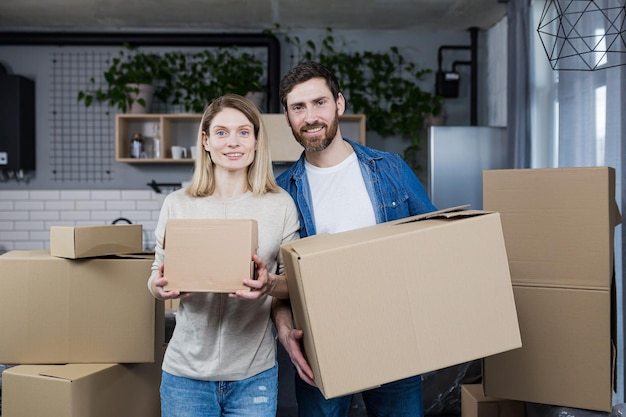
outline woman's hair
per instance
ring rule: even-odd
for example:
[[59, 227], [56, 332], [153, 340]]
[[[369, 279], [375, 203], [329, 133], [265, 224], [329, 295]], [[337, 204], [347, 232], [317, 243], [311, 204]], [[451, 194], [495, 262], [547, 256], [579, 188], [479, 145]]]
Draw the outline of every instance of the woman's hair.
[[337, 79], [330, 69], [323, 65], [317, 62], [307, 61], [299, 64], [289, 70], [282, 78], [279, 85], [279, 98], [284, 109], [286, 109], [287, 103], [287, 96], [295, 86], [314, 78], [320, 78], [324, 79], [336, 102], [339, 95], [340, 87]]
[[198, 152], [195, 159], [193, 175], [185, 194], [196, 197], [201, 197], [213, 194], [216, 188], [214, 171], [215, 167], [212, 161], [209, 152], [205, 150], [203, 143], [203, 132], [209, 135], [211, 122], [223, 110], [229, 108], [237, 110], [243, 113], [253, 126], [256, 140], [256, 149], [253, 162], [248, 168], [247, 179], [247, 189], [256, 194], [263, 194], [267, 192], [274, 192], [279, 189], [273, 174], [271, 157], [266, 130], [259, 110], [254, 103], [239, 95], [233, 94], [227, 94], [212, 101], [207, 107], [203, 114], [198, 131], [196, 143]]

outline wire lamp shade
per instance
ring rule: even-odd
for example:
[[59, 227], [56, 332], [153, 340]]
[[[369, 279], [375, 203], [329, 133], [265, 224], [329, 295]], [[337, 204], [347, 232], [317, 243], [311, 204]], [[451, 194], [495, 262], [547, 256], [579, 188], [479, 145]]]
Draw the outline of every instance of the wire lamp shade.
[[626, 54], [626, 0], [600, 0], [596, 1], [570, 0], [546, 0], [537, 30], [546, 53], [553, 69], [560, 70], [576, 70], [591, 71], [613, 67], [626, 64], [624, 54]]

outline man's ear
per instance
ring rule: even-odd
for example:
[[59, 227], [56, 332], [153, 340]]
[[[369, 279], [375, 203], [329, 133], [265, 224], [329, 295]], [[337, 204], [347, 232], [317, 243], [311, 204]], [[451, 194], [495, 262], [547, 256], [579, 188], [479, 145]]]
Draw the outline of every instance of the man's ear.
[[345, 110], [345, 98], [342, 94], [341, 92], [338, 93], [337, 104], [337, 109], [338, 115], [343, 115]]
[[285, 118], [287, 123], [290, 128], [291, 126], [290, 122], [286, 108], [284, 111]]

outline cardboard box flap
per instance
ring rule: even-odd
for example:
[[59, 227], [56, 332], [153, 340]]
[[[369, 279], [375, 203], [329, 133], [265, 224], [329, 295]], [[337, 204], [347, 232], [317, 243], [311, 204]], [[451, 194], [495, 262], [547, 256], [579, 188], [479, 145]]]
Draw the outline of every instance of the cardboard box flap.
[[117, 364], [70, 364], [64, 365], [54, 366], [48, 369], [38, 372], [38, 375], [71, 381], [77, 380], [91, 374], [117, 366]]
[[284, 244], [283, 247], [298, 254], [305, 254], [309, 255], [335, 251], [339, 247], [345, 247], [358, 246], [367, 241], [374, 238], [378, 240], [387, 239], [395, 240], [399, 235], [414, 233], [416, 229], [425, 229], [433, 226], [433, 221], [445, 221], [463, 219], [494, 213], [481, 210], [466, 210], [466, 205], [436, 211], [406, 218], [334, 234], [326, 233], [315, 235], [313, 239], [308, 237]]
[[55, 365], [45, 364], [47, 365], [36, 365], [20, 366], [20, 365], [9, 368], [3, 371], [1, 375], [6, 376], [9, 374], [15, 375], [34, 376], [39, 376], [43, 372], [45, 372]]
[[465, 205], [452, 208], [440, 210], [433, 212], [400, 220], [395, 223], [397, 224], [401, 224], [424, 220], [435, 219], [448, 219], [465, 218], [474, 216], [478, 216], [487, 214], [491, 214], [493, 212], [482, 210], [472, 210], [466, 209], [470, 205]]

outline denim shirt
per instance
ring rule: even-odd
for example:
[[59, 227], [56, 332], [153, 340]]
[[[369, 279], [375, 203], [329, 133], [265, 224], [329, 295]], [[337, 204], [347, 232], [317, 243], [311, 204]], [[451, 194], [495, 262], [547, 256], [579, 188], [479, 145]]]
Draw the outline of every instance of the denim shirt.
[[[352, 147], [355, 151], [368, 193], [370, 197], [376, 218], [376, 222], [380, 223], [429, 212], [436, 210], [429, 198], [422, 184], [402, 158], [397, 154], [373, 149], [344, 138]], [[306, 175], [303, 152], [299, 160], [277, 178], [278, 184], [290, 194], [296, 203], [301, 226], [300, 233], [301, 237], [311, 236], [316, 234], [310, 189]]]

